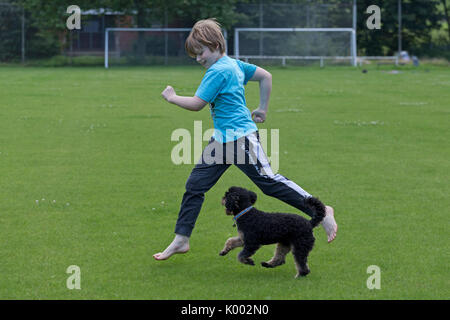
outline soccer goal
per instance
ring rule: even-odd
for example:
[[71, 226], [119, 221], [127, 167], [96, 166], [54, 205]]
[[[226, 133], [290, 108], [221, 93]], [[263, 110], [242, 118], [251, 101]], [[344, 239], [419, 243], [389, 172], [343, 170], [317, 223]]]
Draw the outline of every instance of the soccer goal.
[[250, 59], [280, 60], [284, 66], [287, 60], [319, 61], [322, 67], [327, 61], [345, 62], [357, 67], [356, 33], [354, 29], [350, 28], [236, 28], [234, 35], [234, 55], [236, 59], [243, 59], [248, 61]]
[[[104, 52], [105, 68], [109, 68], [112, 65], [165, 65], [194, 64], [195, 60], [189, 57], [185, 51], [185, 42], [192, 28], [105, 28], [105, 48]], [[225, 39], [227, 39], [227, 31], [222, 29]]]

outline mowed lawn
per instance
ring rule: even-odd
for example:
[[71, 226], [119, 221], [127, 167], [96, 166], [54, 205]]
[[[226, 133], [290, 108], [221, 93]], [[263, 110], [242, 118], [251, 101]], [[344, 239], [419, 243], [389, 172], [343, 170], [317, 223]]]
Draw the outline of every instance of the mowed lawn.
[[[315, 229], [316, 243], [309, 259], [310, 273], [306, 278], [294, 279], [295, 267], [291, 254], [283, 266], [267, 270], [258, 264], [271, 258], [275, 245], [263, 247], [254, 256], [256, 267], [241, 264], [235, 259], [239, 249], [222, 258], [218, 254], [227, 238], [237, 234], [230, 217], [225, 215], [220, 200], [226, 189], [233, 184], [246, 187], [258, 192], [257, 207], [265, 211], [300, 212], [279, 200], [266, 196], [237, 168], [231, 167], [208, 193], [191, 239], [191, 251], [164, 262], [155, 261], [151, 255], [164, 249], [171, 242], [186, 180], [194, 164], [194, 121], [202, 121], [202, 132], [212, 127], [208, 107], [199, 112], [190, 112], [165, 102], [159, 93], [170, 83], [179, 95], [193, 95], [205, 71], [199, 67], [99, 68], [38, 68], [0, 67], [0, 299], [448, 299], [450, 295], [449, 179], [450, 69], [442, 67], [398, 68], [399, 74], [389, 72], [395, 67], [372, 68], [364, 75], [360, 68], [342, 67], [313, 68], [267, 68], [273, 75], [273, 88], [268, 119], [259, 129], [279, 129], [279, 172], [334, 208], [339, 228], [337, 239], [328, 245], [323, 227]], [[181, 128], [188, 130], [192, 137], [191, 164], [174, 165], [171, 152], [179, 142], [171, 140], [172, 132]], [[81, 289], [68, 290], [66, 283], [70, 275], [66, 271], [71, 264], [80, 267]], [[381, 288], [370, 290], [367, 286], [368, 266], [379, 266]], [[247, 102], [252, 110], [259, 102], [258, 83], [249, 83], [246, 88]]]

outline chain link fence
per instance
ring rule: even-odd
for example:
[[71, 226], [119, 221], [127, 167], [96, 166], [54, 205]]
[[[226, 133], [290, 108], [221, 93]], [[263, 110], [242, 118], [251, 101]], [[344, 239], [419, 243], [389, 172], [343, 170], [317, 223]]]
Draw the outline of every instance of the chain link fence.
[[[264, 32], [240, 33], [239, 43], [235, 42], [235, 29], [243, 27], [264, 28], [353, 28], [353, 1], [335, 1], [327, 3], [317, 3], [312, 1], [285, 4], [279, 3], [240, 3], [236, 5], [236, 23], [226, 30], [228, 54], [233, 55], [235, 51], [235, 46], [240, 45], [240, 54], [254, 60], [263, 59], [266, 64], [274, 63], [280, 64], [281, 59], [268, 59], [267, 55], [281, 57], [284, 65], [287, 57], [295, 56], [295, 59], [288, 59], [289, 63], [296, 64], [319, 63], [317, 59], [300, 59], [298, 57], [315, 56], [319, 59], [322, 55], [321, 65], [326, 58], [344, 56], [349, 58], [352, 54], [351, 47], [351, 35], [347, 32], [291, 32], [273, 33]], [[108, 51], [107, 56], [110, 64], [188, 64], [193, 62], [184, 51], [184, 43], [189, 31], [169, 32], [158, 31], [108, 31]], [[176, 20], [163, 22], [159, 25], [178, 25]], [[349, 65], [349, 59], [343, 63]]]
[[[352, 0], [299, 0], [294, 3], [280, 3], [262, 0], [251, 3], [237, 3], [233, 12], [233, 19], [230, 18], [226, 28], [228, 55], [235, 56], [235, 45], [239, 45], [239, 56], [245, 59], [252, 59], [254, 63], [272, 64], [316, 64], [331, 63], [330, 57], [345, 57], [345, 59], [335, 59], [337, 63], [348, 64], [347, 57], [354, 56], [349, 32], [247, 32], [239, 32], [239, 42], [235, 41], [235, 29], [240, 28], [303, 28], [316, 29], [341, 28], [350, 29], [355, 28], [356, 18]], [[65, 63], [80, 58], [98, 65], [104, 65], [106, 29], [122, 27], [131, 28], [141, 27], [150, 28], [190, 28], [197, 19], [182, 14], [173, 16], [161, 13], [162, 8], [146, 8], [139, 16], [133, 11], [122, 12], [103, 8], [82, 10], [81, 30], [64, 30], [54, 31], [39, 27], [32, 14], [16, 4], [0, 0], [0, 62], [23, 62], [41, 58], [47, 59], [53, 57]], [[188, 32], [121, 32], [111, 31], [108, 36], [109, 50], [108, 56], [112, 64], [135, 65], [162, 65], [189, 64], [196, 63], [184, 52], [184, 42]], [[429, 48], [423, 44], [423, 52], [441, 52], [448, 48], [447, 42], [437, 48], [430, 43]], [[358, 24], [364, 17], [364, 9], [360, 6], [358, 10]], [[361, 44], [360, 54], [364, 55], [363, 45], [365, 38], [360, 32], [359, 37]], [[67, 17], [62, 10], [58, 15], [62, 22]], [[387, 34], [389, 30], [377, 31]], [[381, 41], [379, 47], [386, 48]], [[304, 57], [315, 57], [309, 60]], [[267, 57], [259, 59], [254, 57]], [[285, 57], [297, 57], [291, 59]]]
[[25, 57], [25, 11], [19, 6], [7, 3], [0, 3], [0, 61], [24, 61]]
[[236, 11], [244, 15], [234, 27], [284, 28], [352, 28], [353, 19], [353, 15], [352, 11], [353, 1], [343, 1], [331, 1], [328, 3], [317, 3], [313, 1], [307, 1], [303, 3], [263, 3], [253, 4], [241, 3], [236, 6]]
[[[108, 12], [101, 8], [82, 12], [82, 29], [63, 32], [53, 35], [51, 41], [42, 38], [38, 41], [39, 32], [32, 25], [31, 16], [19, 6], [13, 4], [0, 2], [0, 61], [24, 62], [25, 58], [46, 57], [59, 54], [67, 57], [90, 56], [102, 59], [104, 54], [105, 34], [106, 28], [123, 27], [137, 27], [134, 15], [117, 12]], [[228, 35], [227, 43], [229, 55], [234, 53], [234, 29], [242, 27], [277, 28], [352, 28], [352, 1], [345, 0], [319, 4], [313, 1], [306, 1], [302, 3], [246, 3], [237, 3], [236, 8], [236, 22], [226, 30]], [[165, 32], [110, 32], [108, 36], [109, 47], [112, 60], [119, 64], [189, 64], [193, 62], [184, 51], [184, 42], [188, 32], [169, 33]], [[244, 33], [241, 48], [252, 54], [260, 56], [278, 54], [289, 56], [314, 54], [325, 55], [348, 55], [348, 35], [331, 33], [291, 34], [282, 34], [252, 33], [246, 40]], [[180, 25], [180, 21], [176, 17], [165, 21], [153, 21], [151, 27], [177, 26], [189, 28], [193, 26]], [[150, 17], [152, 8], [146, 11]], [[43, 44], [48, 45], [43, 49]]]

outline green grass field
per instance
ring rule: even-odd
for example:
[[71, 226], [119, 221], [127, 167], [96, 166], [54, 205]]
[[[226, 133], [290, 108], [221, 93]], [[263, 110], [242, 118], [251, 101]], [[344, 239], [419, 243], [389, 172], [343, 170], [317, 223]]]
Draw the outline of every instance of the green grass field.
[[[194, 164], [173, 165], [170, 151], [178, 143], [170, 140], [174, 129], [186, 128], [193, 134], [194, 120], [202, 120], [203, 130], [212, 127], [208, 107], [199, 112], [189, 112], [165, 102], [159, 94], [170, 83], [180, 95], [193, 95], [205, 71], [199, 67], [100, 68], [34, 68], [0, 67], [0, 299], [450, 299], [449, 177], [450, 69], [443, 67], [400, 68], [401, 74], [390, 74], [391, 67], [371, 68], [367, 74], [351, 67], [309, 68], [267, 68], [273, 75], [273, 88], [268, 119], [260, 128], [279, 129], [279, 172], [335, 208], [339, 229], [338, 238], [329, 245], [322, 227], [315, 229], [316, 245], [309, 258], [311, 274], [301, 279], [294, 279], [295, 267], [290, 254], [285, 265], [275, 269], [263, 269], [258, 263], [271, 258], [275, 245], [262, 247], [254, 257], [257, 266], [252, 267], [236, 262], [237, 249], [223, 258], [218, 255], [226, 239], [236, 234], [231, 218], [225, 215], [219, 200], [231, 184], [246, 187], [258, 192], [257, 207], [265, 211], [299, 212], [276, 199], [265, 196], [236, 168], [232, 167], [208, 193], [191, 239], [191, 251], [164, 262], [156, 262], [151, 256], [166, 247], [171, 241], [185, 182]], [[66, 285], [70, 264], [81, 268], [81, 290], [69, 290]], [[379, 266], [381, 273], [381, 289], [369, 290], [366, 285], [369, 265]], [[259, 98], [258, 83], [249, 83], [246, 90], [250, 109], [256, 108]]]

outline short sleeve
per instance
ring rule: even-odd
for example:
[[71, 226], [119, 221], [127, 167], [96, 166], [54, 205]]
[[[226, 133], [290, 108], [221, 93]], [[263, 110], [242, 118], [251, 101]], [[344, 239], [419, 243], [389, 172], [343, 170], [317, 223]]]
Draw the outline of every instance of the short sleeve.
[[248, 81], [252, 78], [256, 70], [257, 66], [253, 64], [247, 63], [240, 60], [236, 60], [239, 66], [243, 72], [245, 77], [244, 80], [244, 85], [246, 85]]
[[201, 82], [201, 83], [194, 95], [209, 103], [213, 102], [224, 86], [225, 82], [224, 76], [217, 72], [212, 71], [207, 71]]

